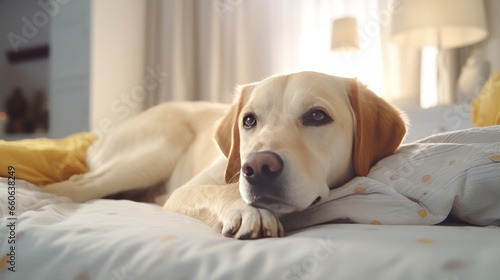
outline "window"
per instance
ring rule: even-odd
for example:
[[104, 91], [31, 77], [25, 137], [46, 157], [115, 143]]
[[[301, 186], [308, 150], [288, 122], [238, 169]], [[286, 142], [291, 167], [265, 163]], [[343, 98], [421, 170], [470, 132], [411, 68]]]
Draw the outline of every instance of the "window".
[[422, 108], [427, 108], [435, 106], [438, 104], [438, 70], [437, 60], [439, 51], [437, 47], [423, 47], [421, 55], [421, 83], [420, 104]]

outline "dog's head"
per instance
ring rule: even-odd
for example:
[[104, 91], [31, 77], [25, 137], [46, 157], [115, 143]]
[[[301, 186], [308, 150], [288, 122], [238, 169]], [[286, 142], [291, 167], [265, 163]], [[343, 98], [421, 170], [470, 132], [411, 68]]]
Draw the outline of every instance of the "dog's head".
[[246, 202], [256, 207], [265, 208], [277, 214], [284, 214], [303, 210], [327, 197], [330, 189], [340, 186], [356, 176], [366, 176], [371, 167], [380, 159], [393, 153], [402, 141], [406, 132], [406, 126], [400, 112], [354, 79], [341, 78], [313, 72], [303, 72], [284, 76], [275, 76], [254, 84], [247, 85], [240, 88], [236, 100], [222, 120], [216, 132], [216, 140], [221, 150], [228, 159], [225, 177], [227, 183], [239, 180], [239, 187], [241, 195]]

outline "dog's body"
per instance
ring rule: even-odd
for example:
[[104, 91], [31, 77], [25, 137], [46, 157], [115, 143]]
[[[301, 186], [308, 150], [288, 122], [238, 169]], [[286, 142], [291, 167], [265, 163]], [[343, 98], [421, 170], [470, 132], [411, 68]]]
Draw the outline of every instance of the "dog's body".
[[376, 161], [394, 152], [402, 140], [407, 129], [399, 112], [355, 80], [340, 78], [312, 72], [303, 72], [284, 76], [277, 76], [241, 88], [234, 104], [228, 105], [202, 102], [161, 104], [120, 124], [116, 129], [92, 145], [89, 149], [87, 157], [89, 172], [73, 176], [70, 180], [45, 186], [46, 191], [67, 196], [77, 201], [84, 201], [138, 188], [145, 188], [161, 182], [165, 183], [168, 198], [163, 208], [200, 219], [225, 235], [243, 239], [265, 237], [284, 236], [283, 228], [278, 218], [284, 214], [299, 212], [325, 199], [330, 189], [337, 187], [358, 175], [364, 176]]

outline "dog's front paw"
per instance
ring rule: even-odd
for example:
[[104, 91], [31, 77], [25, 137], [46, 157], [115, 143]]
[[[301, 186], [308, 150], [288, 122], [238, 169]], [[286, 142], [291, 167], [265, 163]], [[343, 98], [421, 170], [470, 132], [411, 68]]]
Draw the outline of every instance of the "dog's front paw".
[[83, 202], [87, 200], [78, 190], [77, 186], [73, 185], [71, 181], [67, 180], [68, 181], [65, 181], [49, 184], [45, 186], [41, 187], [41, 191], [58, 195], [67, 197], [76, 202]]
[[277, 217], [267, 210], [255, 208], [248, 205], [242, 209], [234, 209], [229, 211], [221, 217], [222, 227], [222, 234], [227, 237], [233, 237], [239, 239], [254, 239], [272, 237], [284, 237], [284, 232], [283, 227]]

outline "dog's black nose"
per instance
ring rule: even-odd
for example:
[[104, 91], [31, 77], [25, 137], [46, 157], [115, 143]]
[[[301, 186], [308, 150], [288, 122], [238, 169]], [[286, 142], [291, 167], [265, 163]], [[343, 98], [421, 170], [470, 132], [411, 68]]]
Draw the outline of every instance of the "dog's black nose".
[[241, 171], [245, 179], [252, 185], [268, 185], [272, 183], [278, 178], [281, 173], [283, 169], [284, 165], [282, 158], [277, 154], [273, 152], [265, 151], [267, 152], [259, 152], [253, 153], [248, 155], [245, 162], [242, 166]]

